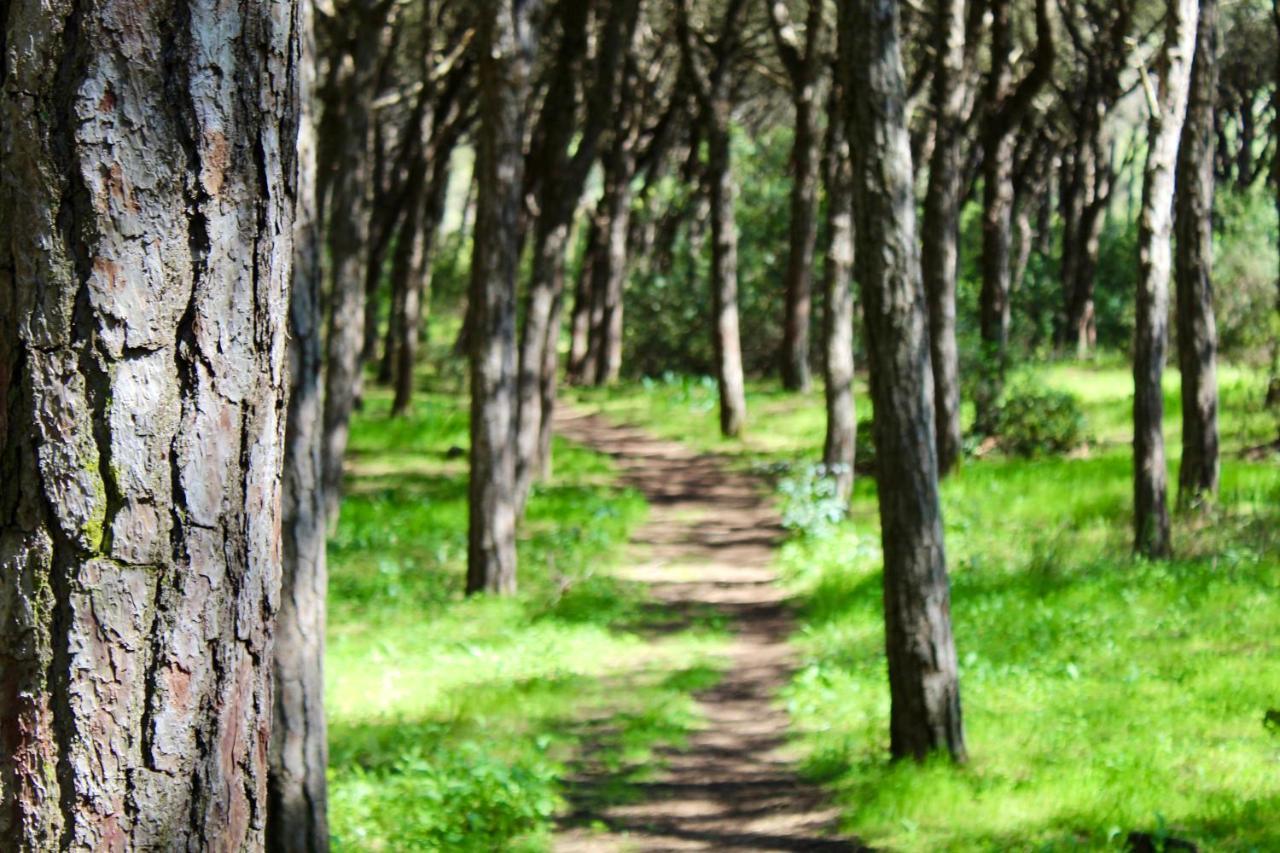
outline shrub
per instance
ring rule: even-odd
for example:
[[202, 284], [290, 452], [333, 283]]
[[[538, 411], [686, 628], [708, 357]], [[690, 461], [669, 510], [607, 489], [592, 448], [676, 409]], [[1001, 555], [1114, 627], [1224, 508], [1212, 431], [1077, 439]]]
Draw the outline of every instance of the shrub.
[[830, 535], [845, 516], [845, 506], [836, 493], [836, 484], [825, 465], [808, 463], [795, 466], [789, 474], [781, 479], [778, 486], [782, 507], [782, 523], [784, 527], [805, 537], [822, 538]]
[[1079, 400], [1071, 393], [1051, 389], [1024, 381], [1010, 386], [1001, 400], [997, 414], [997, 434], [1000, 447], [1007, 453], [1027, 457], [1068, 452], [1085, 441], [1085, 419]]

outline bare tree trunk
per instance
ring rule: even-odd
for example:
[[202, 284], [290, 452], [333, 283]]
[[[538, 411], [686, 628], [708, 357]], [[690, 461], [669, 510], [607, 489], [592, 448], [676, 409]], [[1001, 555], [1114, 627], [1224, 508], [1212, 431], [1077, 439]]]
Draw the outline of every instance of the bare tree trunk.
[[378, 0], [353, 0], [352, 13], [357, 19], [352, 71], [344, 84], [341, 133], [328, 217], [331, 275], [329, 325], [326, 343], [324, 415], [324, 490], [328, 523], [336, 524], [342, 495], [342, 469], [349, 432], [349, 422], [358, 396], [365, 328], [366, 268], [370, 216], [368, 199], [369, 169], [368, 145], [371, 80], [377, 69], [379, 38], [383, 17], [377, 10]]
[[712, 239], [712, 294], [713, 328], [719, 390], [721, 433], [728, 438], [742, 434], [746, 419], [745, 385], [742, 361], [737, 298], [737, 232], [734, 208], [736, 192], [730, 157], [730, 138], [726, 116], [725, 126], [714, 126], [709, 131], [709, 168]]
[[791, 391], [808, 391], [811, 385], [809, 358], [809, 338], [812, 308], [812, 268], [817, 235], [817, 185], [819, 178], [819, 140], [816, 124], [815, 104], [822, 66], [820, 48], [825, 4], [820, 0], [810, 0], [803, 44], [790, 23], [785, 3], [766, 0], [765, 4], [778, 52], [790, 81], [795, 118], [794, 136], [790, 159], [791, 178], [789, 248], [786, 282], [784, 337], [780, 362], [783, 386]]
[[839, 83], [833, 85], [823, 169], [827, 195], [827, 242], [824, 273], [825, 308], [824, 317], [824, 390], [826, 405], [826, 430], [824, 444], [823, 463], [835, 483], [838, 500], [847, 507], [852, 493], [856, 447], [856, 415], [853, 391], [854, 369], [854, 304], [852, 287], [855, 238], [853, 216], [852, 183], [853, 177]]
[[1174, 182], [1179, 143], [1186, 112], [1191, 66], [1196, 37], [1198, 3], [1194, 0], [1171, 0], [1168, 7], [1164, 45], [1158, 61], [1157, 80], [1147, 83], [1159, 92], [1149, 91], [1149, 146], [1144, 173], [1142, 207], [1139, 222], [1137, 310], [1134, 351], [1134, 504], [1135, 550], [1148, 557], [1161, 558], [1171, 555], [1169, 514], [1167, 504], [1167, 472], [1163, 434], [1163, 397], [1161, 383], [1166, 357]]
[[1003, 390], [1010, 319], [1011, 243], [1015, 134], [1039, 89], [1048, 81], [1055, 56], [1047, 0], [1036, 0], [1037, 47], [1033, 66], [1015, 86], [1009, 69], [1013, 47], [1013, 29], [1010, 0], [991, 0], [992, 32], [991, 45], [992, 65], [985, 95], [987, 111], [982, 126], [981, 138], [983, 155], [982, 286], [980, 297], [980, 328], [983, 346], [981, 374], [975, 397], [975, 429], [982, 434], [994, 433], [996, 410]]
[[321, 239], [316, 202], [316, 142], [312, 85], [315, 54], [312, 6], [302, 2], [298, 8], [302, 53], [298, 64], [300, 109], [297, 144], [298, 172], [295, 202], [293, 280], [289, 308], [288, 370], [289, 396], [286, 420], [282, 512], [283, 555], [280, 602], [276, 623], [273, 690], [274, 713], [269, 752], [267, 847], [273, 853], [324, 853], [329, 847], [327, 816], [327, 749], [323, 671], [327, 583], [325, 506], [322, 481], [322, 294]]
[[885, 633], [891, 695], [890, 745], [892, 756], [921, 758], [944, 748], [958, 761], [966, 758], [955, 651], [950, 621], [949, 592], [938, 489], [931, 371], [923, 289], [915, 230], [915, 203], [896, 0], [855, 0], [840, 6], [842, 47], [853, 156], [858, 268], [863, 297], [875, 423], [884, 566]]
[[601, 238], [600, 216], [594, 213], [589, 219], [585, 247], [575, 289], [574, 306], [571, 323], [571, 344], [568, 377], [573, 384], [594, 384], [594, 373], [598, 358], [591, 358], [591, 345], [592, 329], [598, 327], [597, 301], [594, 295], [594, 265], [601, 249]]
[[0, 686], [0, 839], [11, 850], [258, 850], [265, 844], [273, 630], [280, 589], [281, 464], [284, 457], [286, 325], [292, 246], [298, 53], [296, 3], [224, 7], [159, 0], [147, 4], [107, 0], [91, 4], [4, 3], [0, 15], [0, 411]]
[[1218, 394], [1216, 371], [1217, 339], [1212, 289], [1214, 162], [1214, 109], [1217, 87], [1217, 0], [1200, 0], [1199, 22], [1186, 119], [1182, 132], [1176, 181], [1176, 265], [1178, 350], [1182, 389], [1182, 456], [1179, 474], [1179, 504], [1189, 507], [1216, 496], [1219, 484]]
[[476, 169], [478, 193], [471, 286], [471, 429], [467, 592], [514, 593], [516, 588], [515, 417], [515, 303], [520, 247], [519, 228], [524, 162], [522, 142], [535, 36], [530, 22], [537, 0], [486, 0], [478, 15], [478, 54], [480, 58], [480, 120]]
[[432, 289], [432, 252], [439, 227], [445, 212], [450, 171], [450, 163], [454, 140], [450, 139], [435, 149], [432, 171], [422, 211], [423, 219], [415, 230], [405, 273], [403, 316], [397, 325], [398, 337], [394, 344], [392, 378], [394, 393], [392, 412], [395, 416], [410, 412], [414, 390], [414, 374], [424, 317], [429, 313]]
[[594, 270], [600, 301], [597, 355], [596, 384], [607, 385], [617, 382], [621, 371], [623, 339], [623, 297], [629, 270], [628, 244], [631, 222], [632, 184], [635, 174], [634, 138], [630, 128], [623, 128], [616, 134], [606, 160], [604, 197], [601, 202], [608, 220], [602, 232], [603, 242]]
[[927, 297], [936, 418], [936, 448], [940, 475], [945, 475], [955, 467], [961, 456], [960, 388], [958, 352], [956, 336], [956, 287], [959, 254], [958, 248], [963, 172], [964, 125], [970, 97], [965, 79], [965, 0], [939, 0], [934, 39], [938, 68], [933, 77], [933, 106], [937, 124], [924, 206], [922, 242], [922, 274]]

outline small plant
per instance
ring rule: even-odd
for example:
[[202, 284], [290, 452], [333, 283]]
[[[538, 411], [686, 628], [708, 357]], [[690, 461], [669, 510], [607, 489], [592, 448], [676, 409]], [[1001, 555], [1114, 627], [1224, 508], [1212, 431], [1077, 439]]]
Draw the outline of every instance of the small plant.
[[809, 538], [823, 538], [831, 534], [845, 515], [845, 507], [837, 495], [834, 473], [828, 466], [820, 464], [803, 464], [795, 467], [790, 474], [779, 481], [778, 490], [782, 505], [782, 523], [785, 528]]
[[1075, 395], [1024, 381], [1010, 387], [1001, 400], [996, 415], [996, 430], [1000, 448], [1010, 454], [1027, 457], [1065, 453], [1084, 443], [1086, 423], [1081, 404]]

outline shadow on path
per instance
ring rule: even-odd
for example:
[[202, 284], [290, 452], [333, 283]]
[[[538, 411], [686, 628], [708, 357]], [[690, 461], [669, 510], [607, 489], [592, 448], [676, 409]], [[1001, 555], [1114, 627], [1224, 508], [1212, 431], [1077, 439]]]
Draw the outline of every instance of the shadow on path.
[[[659, 622], [665, 630], [686, 630], [699, 613], [715, 612], [732, 631], [723, 676], [712, 686], [694, 693], [704, 722], [679, 748], [662, 749], [655, 758], [658, 771], [648, 775], [602, 766], [589, 745], [567, 792], [572, 810], [561, 821], [557, 851], [855, 851], [867, 849], [834, 833], [838, 814], [818, 788], [800, 779], [786, 745], [788, 719], [774, 698], [795, 669], [787, 639], [793, 625], [770, 563], [784, 532], [757, 479], [728, 470], [723, 461], [580, 412], [562, 411], [557, 413], [557, 433], [615, 458], [625, 483], [644, 493], [651, 506], [650, 520], [632, 539], [631, 561], [620, 576], [645, 583], [668, 618]], [[585, 743], [603, 744], [611, 732], [599, 730], [586, 734]]]

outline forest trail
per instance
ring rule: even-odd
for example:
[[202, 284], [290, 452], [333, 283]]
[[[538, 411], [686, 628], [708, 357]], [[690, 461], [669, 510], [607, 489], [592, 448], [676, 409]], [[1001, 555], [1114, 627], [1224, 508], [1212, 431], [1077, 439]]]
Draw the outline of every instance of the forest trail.
[[680, 748], [661, 749], [656, 757], [664, 770], [638, 787], [643, 796], [620, 806], [592, 793], [610, 783], [610, 771], [592, 764], [589, 753], [567, 792], [573, 809], [564, 821], [554, 849], [563, 853], [606, 851], [847, 851], [864, 849], [833, 834], [838, 813], [818, 788], [800, 779], [787, 746], [787, 716], [774, 697], [792, 674], [796, 662], [786, 640], [793, 626], [771, 562], [784, 533], [758, 479], [730, 470], [722, 460], [582, 412], [561, 409], [555, 426], [560, 435], [613, 457], [623, 482], [643, 493], [651, 506], [649, 521], [632, 538], [630, 558], [619, 573], [623, 578], [648, 584], [654, 597], [672, 617], [671, 632], [688, 627], [697, 613], [713, 610], [724, 618], [732, 635], [725, 652], [724, 676], [713, 687], [695, 693], [703, 722]]

